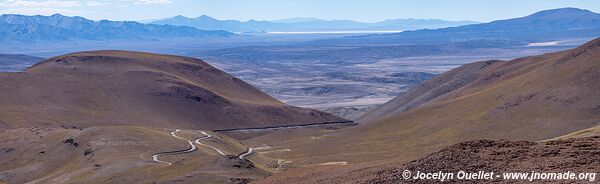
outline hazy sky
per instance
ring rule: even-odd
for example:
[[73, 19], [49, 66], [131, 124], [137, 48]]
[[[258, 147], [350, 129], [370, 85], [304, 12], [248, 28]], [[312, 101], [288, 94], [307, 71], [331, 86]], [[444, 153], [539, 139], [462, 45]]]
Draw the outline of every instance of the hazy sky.
[[600, 12], [600, 2], [595, 0], [460, 0], [0, 0], [0, 14], [11, 13], [33, 15], [37, 14], [46, 15], [57, 13], [81, 16], [96, 20], [104, 19], [117, 20], [142, 20], [162, 18], [180, 15], [195, 17], [202, 15], [208, 15], [220, 19], [255, 20], [270, 20], [295, 17], [314, 17], [326, 19], [346, 19], [369, 22], [395, 18], [435, 18], [451, 20], [470, 20], [486, 22], [493, 20], [524, 16], [541, 10], [565, 7], [575, 7]]

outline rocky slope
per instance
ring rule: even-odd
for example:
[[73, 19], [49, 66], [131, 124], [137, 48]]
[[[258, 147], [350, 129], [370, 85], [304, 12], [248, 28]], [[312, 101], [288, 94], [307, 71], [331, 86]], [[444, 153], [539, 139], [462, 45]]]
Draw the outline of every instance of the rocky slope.
[[[398, 162], [394, 163], [382, 163], [335, 169], [320, 168], [318, 172], [309, 172], [305, 169], [294, 170], [288, 173], [279, 174], [255, 183], [383, 183], [432, 183], [441, 182], [437, 180], [427, 180], [403, 179], [403, 173], [406, 169], [415, 175], [418, 171], [425, 173], [435, 173], [439, 172], [456, 173], [460, 171], [471, 172], [485, 171], [499, 174], [500, 178], [480, 180], [459, 180], [455, 178], [444, 182], [451, 183], [533, 183], [527, 180], [517, 179], [502, 179], [503, 173], [522, 172], [527, 173], [536, 172], [563, 173], [569, 171], [576, 174], [597, 172], [600, 168], [600, 158], [596, 156], [600, 150], [600, 136], [557, 140], [539, 143], [524, 141], [490, 140], [480, 140], [466, 142], [447, 147], [442, 150], [407, 163]], [[534, 183], [555, 183], [559, 182], [580, 183], [591, 183], [590, 179], [597, 182], [597, 177], [578, 180], [535, 180]]]
[[[162, 161], [173, 163], [169, 165], [153, 161], [153, 154], [167, 151], [188, 149], [189, 145], [184, 140], [174, 137], [171, 133], [173, 129], [150, 128], [138, 126], [102, 126], [81, 129], [63, 128], [43, 128], [37, 127], [13, 129], [0, 131], [0, 183], [123, 183], [199, 183], [237, 183], [263, 178], [269, 173], [259, 160], [254, 160], [257, 155], [252, 155], [249, 159], [253, 161], [239, 159], [236, 155], [245, 151], [246, 147], [229, 138], [207, 131], [212, 137], [201, 141], [196, 150], [183, 154], [163, 155], [158, 158]], [[197, 130], [180, 130], [176, 135], [184, 139], [193, 140], [204, 136]], [[222, 155], [208, 146], [221, 150], [227, 155]]]

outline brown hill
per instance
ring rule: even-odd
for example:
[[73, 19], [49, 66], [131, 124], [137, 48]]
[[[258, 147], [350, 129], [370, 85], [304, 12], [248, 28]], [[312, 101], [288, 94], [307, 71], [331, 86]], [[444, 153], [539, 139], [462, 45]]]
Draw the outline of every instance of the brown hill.
[[[563, 90], [584, 87], [589, 90], [589, 86], [580, 84], [585, 83], [598, 84], [598, 74], [593, 71], [597, 66], [598, 54], [594, 53], [600, 50], [598, 45], [600, 41], [597, 39], [573, 50], [517, 59], [512, 61], [504, 61], [496, 60], [471, 63], [445, 73], [397, 97], [361, 118], [361, 122], [372, 122], [392, 117], [401, 113], [423, 105], [456, 99], [485, 91], [489, 93], [495, 92], [502, 96], [497, 97], [496, 101], [505, 103], [503, 109], [508, 106], [520, 106], [517, 101], [535, 98], [538, 93], [567, 92]], [[517, 93], [532, 92], [528, 94], [519, 94], [524, 97], [517, 99], [508, 99], [501, 93], [507, 93], [493, 88], [526, 88], [513, 91]], [[568, 99], [561, 100], [556, 98], [565, 97], [580, 98], [575, 94], [561, 94], [547, 94], [548, 100], [564, 104]], [[562, 84], [558, 81], [567, 81], [568, 83]], [[577, 62], [573, 60], [587, 60]], [[513, 86], [506, 86], [513, 83]], [[545, 86], [548, 90], [543, 89]], [[519, 108], [527, 108], [527, 106]], [[565, 85], [560, 86], [555, 84]]]
[[272, 149], [287, 149], [292, 151], [270, 155], [287, 160], [292, 160], [299, 166], [334, 162], [339, 163], [346, 162], [352, 165], [375, 161], [387, 161], [394, 160], [399, 162], [412, 160], [450, 145], [464, 141], [484, 139], [500, 139], [534, 141], [546, 140], [597, 126], [600, 121], [600, 39], [596, 39], [575, 49], [506, 61], [484, 61], [466, 65], [443, 74], [433, 79], [367, 114], [358, 126], [320, 135], [300, 136], [279, 141], [280, 134], [265, 135], [245, 142], [249, 144], [262, 144], [273, 145]]
[[117, 51], [97, 51], [77, 53], [51, 58], [35, 65], [21, 73], [0, 73], [0, 129], [6, 129], [36, 126], [40, 127], [51, 126], [82, 127], [109, 125], [140, 125], [158, 127], [202, 129], [216, 129], [254, 127], [338, 121], [342, 119], [323, 112], [289, 106], [267, 95], [244, 82], [221, 71], [198, 59], [174, 56], [135, 52]]
[[447, 72], [438, 77], [428, 81], [421, 85], [416, 87], [397, 97], [365, 115], [360, 118], [360, 122], [369, 122], [391, 116], [417, 107], [425, 103], [450, 92], [466, 86], [472, 82], [478, 79], [479, 76], [483, 74], [483, 68], [500, 61], [487, 61], [483, 62], [479, 62], [471, 63]]

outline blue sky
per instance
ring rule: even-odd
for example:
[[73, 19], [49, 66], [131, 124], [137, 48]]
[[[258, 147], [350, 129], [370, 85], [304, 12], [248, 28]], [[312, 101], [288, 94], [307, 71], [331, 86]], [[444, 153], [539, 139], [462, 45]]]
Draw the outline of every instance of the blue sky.
[[541, 10], [565, 7], [575, 7], [600, 12], [600, 3], [596, 0], [0, 0], [0, 14], [11, 13], [33, 15], [39, 14], [44, 15], [59, 13], [72, 16], [76, 15], [96, 20], [104, 19], [117, 20], [142, 20], [163, 18], [178, 15], [193, 17], [208, 15], [220, 19], [255, 20], [270, 20], [295, 17], [314, 17], [326, 19], [345, 19], [369, 22], [397, 18], [436, 18], [450, 20], [472, 20], [484, 22], [495, 20], [524, 16]]

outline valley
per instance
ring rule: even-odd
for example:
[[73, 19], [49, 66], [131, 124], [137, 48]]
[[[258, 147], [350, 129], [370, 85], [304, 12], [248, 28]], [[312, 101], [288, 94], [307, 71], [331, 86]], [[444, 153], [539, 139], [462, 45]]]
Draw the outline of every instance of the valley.
[[[45, 15], [0, 14], [0, 115], [0, 183], [154, 183], [167, 184], [224, 183], [438, 183], [431, 179], [406, 178], [406, 174], [471, 172], [476, 173], [569, 172], [584, 173], [587, 178], [566, 183], [593, 183], [600, 164], [600, 26], [600, 14], [588, 10], [561, 6], [556, 9], [545, 9], [519, 16], [485, 22], [403, 18], [366, 22], [334, 19], [296, 18], [269, 20], [230, 20], [201, 16], [168, 16], [143, 22], [102, 20], [58, 14]], [[502, 178], [500, 173], [485, 181], [452, 179], [444, 182], [457, 183], [565, 183], [554, 179], [527, 180]], [[181, 1], [130, 1], [118, 3], [139, 7], [151, 6], [172, 8]], [[397, 32], [385, 32], [389, 28], [405, 29]], [[0, 11], [10, 2], [0, 2]], [[90, 5], [85, 3], [70, 8]]]
[[[322, 168], [323, 170], [313, 170], [306, 168], [300, 168], [280, 175], [276, 174], [270, 182], [310, 183], [314, 179], [321, 181], [335, 178], [339, 181], [366, 183], [376, 181], [393, 184], [399, 180], [392, 174], [386, 175], [369, 173], [367, 168], [392, 173], [402, 169], [383, 171], [378, 169], [407, 165], [411, 168], [430, 169], [452, 168], [447, 165], [436, 167], [435, 159], [443, 159], [455, 153], [438, 156], [424, 156], [455, 145], [475, 144], [461, 142], [485, 139], [498, 139], [515, 141], [516, 148], [521, 144], [533, 145], [533, 141], [545, 142], [549, 140], [566, 142], [551, 145], [569, 146], [571, 142], [587, 145], [582, 150], [561, 148], [567, 150], [555, 152], [554, 156], [567, 157], [573, 152], [584, 155], [593, 154], [597, 149], [597, 128], [600, 117], [595, 109], [599, 103], [594, 94], [599, 93], [597, 68], [600, 40], [596, 39], [575, 49], [506, 61], [493, 60], [471, 63], [445, 73], [409, 91], [368, 113], [358, 120], [359, 125], [338, 131], [332, 130], [307, 130], [263, 135], [242, 141], [247, 144], [267, 144], [275, 149], [290, 149], [285, 153], [270, 153], [302, 165], [310, 165], [333, 161], [350, 163], [351, 167]], [[598, 162], [592, 155], [583, 165], [568, 167], [585, 168]], [[498, 160], [488, 164], [516, 163], [518, 159], [499, 157], [505, 160]], [[344, 180], [349, 171], [367, 175], [361, 177], [354, 177]], [[426, 160], [431, 158], [435, 160], [416, 166], [410, 166], [421, 159]], [[545, 159], [535, 154], [526, 160]], [[517, 167], [526, 168], [535, 163], [526, 163]], [[373, 181], [363, 181], [364, 177], [373, 177]], [[502, 147], [507, 145], [493, 141], [491, 145], [498, 144]], [[490, 146], [487, 142], [477, 146]], [[465, 151], [471, 154], [478, 154], [473, 151]], [[560, 88], [549, 88], [560, 84]], [[462, 161], [452, 161], [451, 163], [462, 163]], [[560, 158], [551, 162], [561, 162]], [[469, 168], [462, 165], [456, 168]], [[556, 166], [562, 169], [566, 165]], [[509, 148], [508, 152], [516, 151]], [[563, 110], [566, 106], [570, 110]], [[390, 161], [397, 162], [390, 165]]]
[[[321, 50], [325, 53], [318, 57], [314, 50], [289, 46], [283, 51], [278, 47], [235, 48], [209, 52], [207, 57], [199, 53], [199, 57], [205, 58], [210, 63], [221, 69], [254, 85], [276, 98], [293, 105], [321, 109], [326, 109], [340, 107], [349, 107], [372, 106], [381, 104], [417, 85], [439, 74], [467, 63], [478, 60], [497, 59], [511, 59], [533, 54], [543, 53], [568, 48], [575, 45], [560, 45], [562, 46], [535, 48], [491, 49], [480, 48], [475, 52], [462, 49], [457, 49], [447, 52], [457, 52], [453, 54], [448, 53], [428, 54], [424, 56], [399, 55], [386, 58], [373, 58], [373, 54], [367, 50], [378, 50], [380, 55], [394, 55], [395, 50], [390, 49], [388, 54], [384, 49], [378, 47], [340, 48], [328, 48]], [[348, 54], [338, 54], [334, 52], [353, 52], [348, 50], [365, 52], [347, 59]]]

